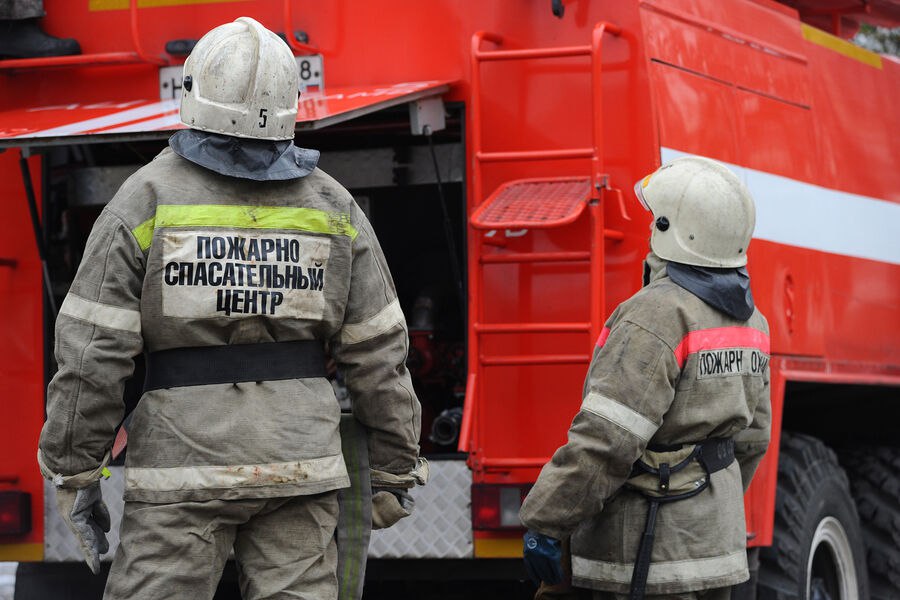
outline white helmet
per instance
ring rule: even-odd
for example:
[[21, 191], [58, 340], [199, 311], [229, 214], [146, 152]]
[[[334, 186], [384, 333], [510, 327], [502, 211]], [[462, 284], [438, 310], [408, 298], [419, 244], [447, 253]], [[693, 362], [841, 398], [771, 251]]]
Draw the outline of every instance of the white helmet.
[[652, 213], [654, 219], [650, 243], [652, 251], [662, 259], [695, 266], [726, 268], [743, 267], [747, 262], [747, 251], [755, 225], [755, 206], [749, 191], [734, 173], [722, 164], [707, 158], [690, 156], [673, 160], [635, 184], [635, 192], [644, 207]]
[[180, 115], [183, 123], [194, 129], [244, 138], [275, 140], [293, 140], [296, 120], [299, 76], [294, 56], [285, 42], [252, 18], [242, 16], [234, 22], [219, 26], [210, 31], [199, 40], [184, 65], [184, 77]]

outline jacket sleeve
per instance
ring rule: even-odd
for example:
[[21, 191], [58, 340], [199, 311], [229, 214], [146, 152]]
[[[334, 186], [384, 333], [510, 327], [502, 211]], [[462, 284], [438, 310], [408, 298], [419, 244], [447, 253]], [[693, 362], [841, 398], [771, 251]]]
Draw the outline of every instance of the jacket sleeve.
[[125, 382], [132, 375], [134, 367], [133, 357], [142, 351], [140, 299], [145, 269], [145, 258], [131, 231], [122, 220], [107, 208], [99, 216], [90, 234], [80, 266], [59, 312], [55, 332], [55, 354], [58, 370], [48, 387], [47, 420], [40, 435], [39, 460], [45, 476], [64, 478], [97, 470], [112, 445], [116, 428], [124, 414], [123, 391]]
[[605, 344], [595, 352], [585, 384], [582, 405], [569, 430], [567, 443], [556, 451], [550, 462], [545, 465], [521, 509], [520, 516], [524, 524], [531, 529], [562, 540], [582, 521], [600, 512], [606, 500], [618, 490], [629, 476], [631, 468], [661, 424], [664, 415], [674, 399], [674, 387], [679, 371], [672, 349], [659, 337], [636, 324], [626, 321], [613, 326]]
[[768, 366], [763, 376], [765, 382], [756, 401], [756, 406], [752, 421], [748, 428], [734, 435], [735, 449], [735, 457], [740, 467], [744, 492], [748, 489], [754, 474], [762, 459], [768, 447], [770, 439], [771, 417], [771, 407]]
[[358, 207], [355, 211], [358, 235], [353, 242], [350, 291], [343, 324], [331, 342], [331, 351], [349, 389], [355, 417], [366, 427], [370, 465], [373, 471], [373, 485], [379, 483], [385, 474], [407, 477], [417, 466], [421, 420], [421, 410], [406, 365], [409, 341], [406, 323], [383, 253], [370, 224]]

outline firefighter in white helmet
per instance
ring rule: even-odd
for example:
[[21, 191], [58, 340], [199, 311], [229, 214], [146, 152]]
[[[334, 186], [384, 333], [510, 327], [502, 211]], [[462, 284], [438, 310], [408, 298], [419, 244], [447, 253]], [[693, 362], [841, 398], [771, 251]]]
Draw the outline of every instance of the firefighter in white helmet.
[[[652, 598], [729, 598], [730, 587], [748, 579], [743, 495], [768, 445], [770, 421], [768, 325], [754, 305], [745, 264], [756, 217], [752, 197], [736, 175], [720, 163], [705, 158], [684, 156], [663, 166], [634, 186], [641, 204], [652, 213], [651, 250], [645, 262], [644, 288], [614, 310], [598, 340], [584, 386], [583, 403], [570, 428], [567, 443], [556, 451], [524, 502], [520, 514], [529, 531], [525, 538], [526, 567], [542, 584], [537, 597]], [[569, 545], [571, 564], [562, 557], [562, 545]]]
[[115, 430], [123, 416], [123, 382], [133, 374], [133, 357], [143, 352], [147, 360], [146, 388], [130, 423], [125, 475], [125, 509], [118, 548], [107, 584], [106, 599], [211, 598], [233, 547], [244, 598], [296, 597], [321, 600], [337, 597], [335, 535], [338, 490], [349, 485], [338, 430], [340, 410], [325, 371], [325, 351], [335, 359], [352, 394], [354, 415], [367, 431], [375, 527], [388, 527], [411, 510], [407, 489], [425, 482], [428, 467], [418, 456], [420, 409], [406, 367], [408, 332], [385, 260], [371, 226], [348, 192], [316, 166], [319, 153], [293, 146], [298, 92], [297, 63], [286, 44], [252, 18], [242, 18], [209, 31], [197, 44], [184, 67], [182, 119], [190, 128], [172, 135], [168, 147], [124, 184], [98, 218], [56, 324], [57, 372], [48, 389], [48, 418], [40, 438], [39, 461], [43, 474], [57, 485], [58, 508], [78, 539], [90, 567], [97, 573], [110, 522], [97, 485], [109, 459]]

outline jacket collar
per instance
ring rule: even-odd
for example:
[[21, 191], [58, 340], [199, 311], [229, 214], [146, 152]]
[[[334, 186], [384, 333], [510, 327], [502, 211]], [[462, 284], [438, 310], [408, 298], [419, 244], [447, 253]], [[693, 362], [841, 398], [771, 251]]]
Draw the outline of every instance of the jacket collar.
[[651, 251], [644, 262], [644, 285], [667, 276], [676, 284], [699, 298], [712, 307], [738, 320], [745, 321], [753, 314], [755, 305], [750, 287], [750, 279], [746, 268], [719, 268], [701, 267], [663, 260]]
[[258, 181], [281, 181], [301, 178], [310, 174], [316, 167], [320, 155], [319, 151], [295, 147], [292, 140], [276, 141], [247, 139], [190, 129], [175, 132], [169, 139], [169, 145], [178, 155], [198, 165], [223, 175]]

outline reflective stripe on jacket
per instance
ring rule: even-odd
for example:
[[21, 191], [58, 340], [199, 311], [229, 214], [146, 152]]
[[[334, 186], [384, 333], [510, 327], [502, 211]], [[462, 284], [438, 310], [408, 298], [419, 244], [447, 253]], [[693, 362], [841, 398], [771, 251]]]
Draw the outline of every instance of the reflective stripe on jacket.
[[584, 386], [583, 403], [570, 428], [568, 440], [545, 466], [519, 513], [529, 528], [560, 539], [571, 535], [573, 585], [627, 594], [647, 512], [647, 501], [638, 492], [623, 487], [633, 465], [649, 445], [669, 446], [696, 442], [713, 437], [734, 437], [737, 462], [713, 474], [708, 488], [693, 498], [660, 506], [646, 594], [667, 594], [729, 586], [748, 579], [743, 494], [767, 446], [770, 422], [768, 325], [758, 310], [744, 323], [719, 312], [674, 283], [660, 269], [650, 284], [616, 309], [598, 341]]
[[[39, 441], [43, 457], [52, 470], [68, 475], [94, 468], [112, 444], [114, 431], [123, 415], [122, 390], [137, 354], [174, 348], [318, 339], [327, 342], [351, 392], [356, 418], [367, 428], [371, 468], [406, 475], [417, 465], [420, 408], [405, 366], [408, 344], [406, 325], [383, 254], [367, 219], [345, 189], [319, 169], [303, 179], [265, 183], [226, 177], [197, 166], [166, 149], [124, 184], [96, 221], [77, 274], [56, 323], [56, 356], [60, 367], [48, 390], [48, 419]], [[349, 485], [338, 431], [340, 412], [330, 383], [323, 377], [158, 389], [144, 394], [131, 422], [126, 467], [125, 499], [154, 502], [315, 494]]]

